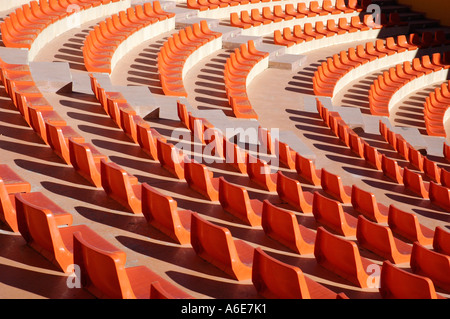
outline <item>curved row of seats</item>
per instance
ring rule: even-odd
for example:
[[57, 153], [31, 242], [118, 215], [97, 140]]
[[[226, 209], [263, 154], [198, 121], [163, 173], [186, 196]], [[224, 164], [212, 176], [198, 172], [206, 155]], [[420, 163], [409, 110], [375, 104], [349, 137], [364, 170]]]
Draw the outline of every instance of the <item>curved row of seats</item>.
[[[441, 185], [436, 181], [432, 181], [425, 183], [420, 172], [416, 172], [411, 169], [401, 167], [396, 159], [393, 159], [379, 152], [377, 148], [371, 146], [354, 132], [336, 112], [331, 112], [317, 99], [318, 112], [325, 124], [330, 128], [334, 135], [348, 147], [357, 155], [378, 171], [382, 172], [384, 176], [388, 177], [392, 181], [399, 185], [403, 185], [417, 196], [424, 199], [429, 199], [431, 204], [447, 210], [450, 208], [450, 190], [445, 186]], [[436, 176], [437, 164], [432, 161], [427, 161], [427, 175]], [[414, 148], [405, 142], [403, 148], [410, 150], [411, 158], [416, 160], [418, 152], [414, 152]], [[396, 141], [405, 141], [397, 137]], [[380, 133], [383, 127], [380, 123]], [[396, 148], [398, 144], [393, 144]], [[421, 156], [422, 163], [424, 162]]]
[[[444, 42], [440, 43], [430, 42], [426, 40], [425, 33], [421, 38], [416, 34], [411, 34], [410, 36], [400, 35], [395, 38], [390, 36], [385, 40], [379, 39], [374, 42], [367, 42], [366, 45], [359, 45], [355, 48], [350, 48], [346, 51], [342, 51], [321, 64], [315, 72], [313, 78], [313, 87], [315, 95], [333, 97], [343, 88], [348, 84], [358, 78], [363, 74], [371, 73], [377, 70], [395, 66], [401, 63], [413, 60], [419, 51], [425, 50], [431, 54], [437, 51], [444, 50], [448, 45]], [[435, 63], [442, 63], [439, 61], [432, 61]], [[433, 58], [439, 59], [439, 56]]]
[[224, 77], [225, 87], [228, 101], [233, 111], [233, 114], [238, 118], [258, 119], [258, 117], [250, 103], [247, 94], [247, 87], [256, 75], [268, 68], [268, 61], [269, 53], [260, 51], [256, 49], [253, 40], [249, 40], [247, 44], [242, 44], [239, 49], [237, 48], [230, 55], [225, 64]]
[[424, 116], [426, 129], [428, 135], [433, 136], [439, 136], [446, 137], [446, 132], [444, 127], [446, 120], [446, 113], [450, 104], [450, 82], [445, 82], [447, 83], [442, 83], [440, 87], [435, 89], [426, 99], [424, 106]]
[[252, 9], [250, 11], [240, 11], [240, 15], [236, 12], [230, 13], [230, 25], [242, 29], [241, 33], [244, 35], [250, 35], [261, 36], [272, 33], [276, 30], [280, 30], [286, 27], [292, 27], [295, 25], [303, 25], [306, 23], [315, 23], [319, 21], [325, 22], [333, 18], [336, 22], [343, 18], [347, 19], [359, 15], [359, 10], [344, 8], [338, 9], [334, 6], [325, 9], [319, 7], [318, 1], [311, 1], [309, 9], [304, 2], [299, 2], [295, 8], [293, 4], [279, 5], [272, 7], [263, 7], [261, 10], [257, 9]]
[[200, 23], [196, 23], [181, 30], [167, 39], [158, 53], [158, 68], [161, 85], [165, 95], [174, 96], [182, 96], [187, 97], [187, 93], [184, 87], [183, 80], [186, 73], [199, 61], [210, 54], [222, 48], [222, 34], [219, 32], [211, 31], [206, 20], [202, 20]]
[[7, 47], [29, 49], [29, 59], [33, 60], [40, 50], [56, 37], [78, 25], [100, 18], [106, 15], [110, 15], [130, 7], [130, 0], [115, 0], [103, 1], [95, 0], [85, 1], [77, 0], [69, 3], [63, 0], [41, 0], [29, 2], [9, 14], [0, 25], [3, 43]]
[[[363, 22], [359, 16], [352, 16], [349, 22], [346, 18], [340, 18], [337, 23], [333, 19], [325, 21], [317, 21], [314, 25], [311, 23], [305, 23], [303, 26], [299, 25], [295, 25], [292, 30], [288, 27], [281, 30], [274, 30], [274, 44], [286, 46], [286, 53], [293, 54], [302, 54], [306, 52], [316, 50], [328, 46], [337, 45], [357, 41], [373, 39], [377, 38], [383, 28], [383, 36], [388, 36], [385, 25], [376, 25], [373, 21], [372, 15], [366, 15]], [[392, 36], [403, 32], [395, 27], [388, 35]]]
[[391, 108], [405, 96], [425, 85], [430, 85], [434, 83], [441, 83], [448, 78], [448, 71], [450, 68], [449, 53], [441, 54], [437, 52], [432, 59], [429, 55], [425, 55], [420, 58], [415, 58], [411, 61], [407, 61], [402, 64], [392, 68], [378, 77], [371, 86], [369, 92], [369, 102], [371, 114], [374, 115], [389, 116]]
[[111, 73], [114, 69], [115, 65], [129, 52], [134, 48], [141, 43], [161, 34], [175, 29], [175, 14], [166, 12], [162, 9], [159, 0], [152, 3], [147, 3], [130, 8], [113, 15], [105, 20], [98, 23], [86, 38], [82, 48], [84, 60], [84, 64], [88, 72], [92, 72]]

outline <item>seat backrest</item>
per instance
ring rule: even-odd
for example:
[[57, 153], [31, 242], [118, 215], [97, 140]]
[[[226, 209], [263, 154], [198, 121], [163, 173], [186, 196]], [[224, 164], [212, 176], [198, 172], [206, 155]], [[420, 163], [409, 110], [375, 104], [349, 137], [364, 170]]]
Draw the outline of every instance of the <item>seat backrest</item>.
[[0, 178], [0, 220], [7, 224], [14, 232], [18, 232], [17, 219], [15, 209], [15, 201], [11, 199], [10, 195], [9, 195], [2, 178]]
[[433, 248], [437, 251], [446, 255], [450, 256], [450, 231], [446, 230], [443, 226], [438, 226], [435, 228], [435, 232], [433, 242]]
[[374, 221], [381, 222], [386, 222], [386, 216], [383, 216], [379, 208], [376, 198], [374, 194], [368, 191], [363, 190], [355, 184], [352, 187], [351, 202], [354, 209], [368, 218]]
[[206, 165], [198, 163], [193, 160], [191, 162], [186, 162], [184, 166], [185, 170], [185, 178], [189, 186], [204, 196], [209, 200], [214, 201], [218, 201], [218, 190], [216, 190], [212, 182], [212, 172], [208, 169]]
[[303, 273], [300, 268], [286, 264], [270, 256], [259, 247], [255, 249], [252, 272], [252, 282], [259, 294], [266, 298], [289, 299], [310, 299], [310, 296], [307, 284]]
[[381, 269], [380, 282], [380, 293], [383, 298], [388, 299], [436, 299], [437, 297], [433, 282], [428, 278], [410, 273], [403, 269], [397, 267], [389, 261], [384, 261]]
[[321, 265], [333, 272], [357, 285], [362, 288], [368, 287], [368, 277], [365, 271], [358, 248], [355, 242], [343, 238], [327, 231], [322, 227], [318, 227], [316, 237], [314, 254], [317, 262]]
[[322, 167], [321, 176], [321, 185], [323, 190], [329, 195], [343, 203], [349, 203], [351, 199], [346, 192], [340, 176], [335, 174], [330, 173], [329, 171]]
[[184, 179], [184, 159], [175, 145], [171, 144], [160, 139], [157, 139], [158, 158], [162, 166], [177, 177], [179, 179]]
[[125, 269], [126, 259], [126, 253], [109, 244], [107, 248], [103, 242], [102, 248], [90, 243], [82, 236], [81, 232], [76, 232], [73, 234], [74, 256], [74, 263], [80, 267], [83, 286], [99, 298], [124, 299], [133, 299], [137, 298], [134, 294]]

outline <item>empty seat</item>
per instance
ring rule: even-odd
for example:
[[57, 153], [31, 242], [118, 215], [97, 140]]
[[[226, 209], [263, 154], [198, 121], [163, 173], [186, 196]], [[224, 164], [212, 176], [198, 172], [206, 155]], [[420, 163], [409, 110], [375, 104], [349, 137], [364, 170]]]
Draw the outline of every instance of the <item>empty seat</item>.
[[92, 144], [88, 143], [78, 143], [74, 138], [69, 138], [69, 148], [70, 160], [71, 164], [76, 171], [83, 177], [93, 185], [98, 188], [102, 187], [101, 182], [100, 167], [100, 163], [102, 159], [108, 160], [107, 159], [106, 155], [101, 154]]
[[414, 193], [424, 199], [428, 199], [429, 197], [429, 183], [423, 181], [423, 178], [421, 174], [414, 172], [406, 167], [403, 170], [403, 182], [406, 188]]
[[450, 256], [434, 251], [425, 247], [417, 242], [414, 242], [412, 250], [410, 263], [412, 271], [416, 274], [429, 278], [433, 281], [434, 285], [443, 289], [448, 292], [450, 292]]
[[312, 254], [314, 250], [315, 232], [298, 223], [297, 217], [293, 212], [277, 207], [266, 200], [263, 202], [262, 221], [262, 227], [267, 236], [268, 236], [294, 251], [302, 255], [307, 254]]
[[83, 143], [85, 142], [84, 138], [77, 133], [71, 126], [58, 126], [51, 123], [47, 121], [45, 124], [46, 129], [47, 141], [49, 145], [56, 154], [68, 164], [71, 164], [70, 160], [69, 139], [70, 138], [79, 143]]
[[314, 193], [312, 209], [313, 207], [313, 214], [317, 222], [323, 225], [327, 228], [332, 230], [333, 232], [343, 236], [355, 236], [356, 234], [357, 219], [343, 210], [342, 204], [338, 201], [328, 198], [322, 195], [318, 192]]
[[435, 228], [435, 232], [433, 240], [433, 247], [436, 251], [447, 255], [450, 256], [450, 231], [446, 230], [443, 226], [438, 226]]
[[251, 279], [252, 273], [252, 267], [254, 248], [242, 240], [235, 240], [228, 229], [223, 227], [218, 226], [200, 217], [196, 212], [191, 215], [191, 244], [197, 255], [229, 275], [236, 280], [241, 281]]
[[381, 161], [382, 165], [382, 170], [384, 175], [396, 183], [400, 185], [404, 185], [403, 174], [403, 170], [400, 166], [396, 160], [389, 158], [383, 154], [382, 155]]
[[250, 179], [257, 184], [262, 187], [266, 190], [271, 192], [275, 192], [277, 188], [277, 174], [271, 172], [272, 168], [268, 165], [266, 161], [263, 160], [258, 157], [251, 156], [250, 154], [247, 158], [247, 173]]
[[226, 181], [222, 175], [219, 179], [219, 200], [224, 210], [251, 226], [261, 226], [262, 202], [256, 199], [250, 199], [250, 198], [246, 189], [238, 185], [236, 185]]
[[72, 225], [72, 215], [61, 208], [43, 194], [39, 192], [32, 192], [30, 193], [19, 193], [15, 194], [16, 209], [18, 228], [20, 233], [28, 245], [34, 249], [64, 272], [70, 272], [69, 266], [74, 265], [73, 254], [73, 232], [80, 231], [88, 236], [94, 232], [87, 225]]
[[207, 199], [211, 201], [219, 201], [219, 178], [213, 178], [213, 172], [209, 171], [207, 167], [203, 164], [198, 163], [193, 160], [184, 164], [185, 174], [185, 178], [190, 187], [199, 193]]
[[167, 142], [167, 140], [153, 128], [152, 129], [149, 125], [142, 122], [138, 122], [140, 123], [136, 123], [136, 127], [137, 139], [138, 143], [143, 151], [150, 156], [151, 159], [158, 161], [158, 157], [157, 142], [158, 138], [164, 142]]
[[101, 180], [102, 186], [108, 196], [109, 196], [118, 202], [129, 211], [135, 214], [139, 214], [142, 212], [141, 205], [141, 186], [136, 177], [128, 174], [125, 170], [115, 163], [104, 160], [101, 160]]
[[182, 245], [190, 243], [190, 231], [191, 215], [192, 211], [188, 210], [178, 210], [178, 206], [176, 201], [172, 197], [163, 195], [155, 189], [146, 183], [142, 183], [142, 212], [147, 222], [154, 227], [173, 239], [177, 242]]
[[175, 145], [171, 144], [160, 139], [157, 139], [157, 144], [158, 158], [160, 162], [162, 167], [168, 171], [178, 179], [184, 179], [185, 177], [184, 167], [185, 157], [182, 151], [178, 149]]
[[298, 175], [309, 183], [315, 186], [320, 186], [321, 184], [321, 170], [317, 170], [313, 160], [307, 158], [303, 156], [298, 153], [296, 153], [295, 164], [295, 168]]
[[429, 198], [432, 204], [433, 204], [446, 210], [446, 211], [450, 211], [450, 189], [444, 186], [438, 184], [432, 181], [430, 182], [429, 193]]
[[390, 228], [386, 226], [370, 221], [361, 215], [358, 217], [357, 234], [357, 238], [358, 242], [361, 246], [386, 259], [396, 264], [409, 263], [411, 254], [412, 247], [406, 243], [394, 237]]
[[351, 203], [351, 188], [348, 186], [344, 186], [340, 176], [335, 174], [330, 173], [326, 168], [322, 168], [321, 177], [321, 184], [323, 191], [335, 199], [345, 204]]
[[418, 241], [421, 244], [427, 246], [433, 243], [434, 234], [433, 230], [419, 223], [419, 221], [416, 215], [412, 213], [409, 213], [398, 208], [394, 204], [389, 206], [388, 220], [388, 224], [393, 232], [412, 242]]
[[268, 299], [337, 299], [347, 297], [343, 294], [337, 294], [320, 284], [304, 275], [300, 268], [284, 263], [270, 256], [259, 247], [255, 249], [253, 263], [252, 282], [258, 293], [262, 296]]
[[277, 184], [277, 192], [279, 197], [282, 201], [287, 203], [295, 209], [302, 212], [306, 214], [312, 214], [312, 202], [313, 194], [309, 192], [304, 192], [302, 188], [301, 184], [298, 180], [290, 178], [285, 175], [280, 171], [278, 171]]
[[77, 231], [73, 233], [73, 255], [74, 263], [80, 267], [82, 287], [98, 298], [113, 299], [150, 299], [151, 285], [156, 282], [174, 298], [180, 299], [185, 298], [191, 298], [191, 296], [162, 278], [145, 266], [126, 267], [126, 253], [120, 250], [103, 238], [94, 232], [89, 233]]
[[361, 257], [357, 246], [355, 242], [342, 238], [327, 231], [323, 227], [319, 227], [317, 230], [314, 253], [317, 263], [332, 272], [361, 288], [368, 288], [370, 279], [369, 275], [366, 271], [373, 262], [363, 257]]
[[433, 282], [429, 278], [414, 274], [395, 266], [395, 265], [388, 261], [384, 261], [381, 271], [380, 280], [380, 289], [379, 289], [381, 296], [385, 299], [435, 299], [442, 298], [441, 296], [436, 294], [435, 288]]
[[359, 186], [353, 185], [352, 188], [351, 202], [354, 209], [366, 217], [371, 220], [379, 223], [383, 223], [387, 222], [389, 208], [382, 204], [383, 203], [378, 203], [374, 194], [370, 192], [362, 190]]

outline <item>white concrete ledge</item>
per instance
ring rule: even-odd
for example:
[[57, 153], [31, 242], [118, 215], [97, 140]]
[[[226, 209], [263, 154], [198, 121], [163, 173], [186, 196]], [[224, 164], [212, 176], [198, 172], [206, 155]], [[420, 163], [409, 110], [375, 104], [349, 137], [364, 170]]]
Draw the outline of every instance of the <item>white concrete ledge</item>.
[[214, 39], [208, 42], [200, 47], [191, 54], [188, 57], [183, 65], [182, 76], [183, 81], [188, 72], [198, 63], [203, 59], [208, 56], [221, 49], [223, 44], [222, 41], [222, 36]]
[[119, 61], [135, 48], [142, 44], [142, 43], [151, 39], [157, 36], [175, 29], [175, 16], [146, 26], [136, 31], [132, 34], [118, 46], [111, 58], [110, 67], [111, 73], [113, 72]]
[[44, 48], [50, 42], [64, 33], [72, 29], [77, 28], [84, 24], [106, 16], [110, 16], [120, 11], [125, 10], [130, 6], [130, 0], [123, 0], [116, 2], [112, 2], [105, 5], [94, 7], [76, 12], [65, 18], [63, 18], [50, 25], [39, 33], [35, 40], [33, 42], [29, 51], [29, 57], [30, 61], [34, 60], [40, 50]]

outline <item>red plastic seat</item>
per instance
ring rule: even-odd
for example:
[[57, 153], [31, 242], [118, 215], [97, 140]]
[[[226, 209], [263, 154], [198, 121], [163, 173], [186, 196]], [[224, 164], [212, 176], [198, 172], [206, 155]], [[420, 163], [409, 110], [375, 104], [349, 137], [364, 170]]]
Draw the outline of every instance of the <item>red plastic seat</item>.
[[240, 281], [251, 279], [252, 275], [252, 265], [254, 252], [254, 248], [242, 240], [235, 240], [228, 229], [223, 227], [218, 226], [202, 218], [196, 213], [192, 213], [191, 226], [191, 244], [197, 255], [237, 280]]
[[224, 210], [251, 226], [261, 226], [262, 202], [256, 199], [250, 199], [250, 198], [246, 189], [240, 186], [228, 182], [221, 176], [219, 179], [219, 200]]
[[158, 158], [160, 162], [162, 167], [168, 171], [178, 179], [185, 179], [185, 174], [184, 169], [185, 157], [182, 151], [178, 149], [175, 145], [171, 144], [160, 139], [157, 139], [157, 150]]
[[277, 188], [277, 174], [271, 172], [272, 168], [263, 160], [258, 157], [255, 157], [251, 155], [248, 155], [247, 160], [247, 173], [250, 179], [257, 184], [266, 190], [270, 192], [276, 192]]
[[389, 210], [386, 206], [381, 203], [378, 203], [374, 194], [368, 191], [365, 191], [356, 185], [353, 185], [352, 188], [351, 202], [354, 209], [369, 219], [378, 223], [386, 223], [388, 219], [388, 214]]
[[266, 200], [263, 202], [262, 219], [262, 227], [267, 236], [279, 242], [293, 251], [301, 255], [312, 254], [314, 250], [315, 232], [298, 223], [296, 215], [292, 212], [278, 207]]
[[450, 189], [444, 186], [439, 185], [432, 181], [430, 183], [429, 194], [429, 198], [431, 202], [431, 204], [438, 206], [446, 210], [446, 211], [450, 211]]
[[321, 184], [323, 191], [335, 199], [345, 204], [351, 203], [351, 187], [347, 186], [344, 186], [342, 182], [341, 177], [335, 174], [330, 173], [326, 168], [322, 168], [321, 177]]
[[410, 260], [412, 247], [406, 243], [394, 237], [392, 231], [389, 227], [370, 221], [360, 214], [358, 218], [357, 232], [356, 236], [359, 244], [363, 247], [384, 258], [396, 264], [409, 263]]
[[239, 172], [243, 174], [247, 174], [247, 160], [248, 154], [245, 150], [241, 149], [238, 145], [230, 141], [224, 137], [223, 142], [224, 151], [223, 151], [226, 162], [227, 163], [235, 168]]
[[304, 275], [300, 268], [284, 263], [270, 256], [259, 247], [255, 249], [253, 262], [252, 283], [260, 295], [268, 299], [337, 299], [346, 298], [345, 294], [337, 294], [320, 284]]
[[382, 165], [382, 170], [384, 175], [396, 183], [400, 185], [404, 185], [403, 174], [403, 169], [399, 166], [398, 162], [394, 159], [389, 158], [383, 154], [382, 155], [381, 161]]
[[370, 279], [369, 275], [367, 272], [368, 267], [374, 264], [372, 261], [360, 256], [357, 244], [355, 242], [342, 238], [327, 231], [322, 226], [317, 229], [315, 244], [315, 249], [314, 253], [317, 263], [323, 267], [361, 288], [368, 288]]
[[145, 218], [148, 223], [180, 244], [183, 245], [190, 243], [190, 231], [191, 215], [192, 211], [188, 210], [178, 210], [177, 202], [171, 196], [165, 196], [146, 183], [143, 183], [141, 200], [142, 204], [142, 212]]
[[380, 287], [379, 291], [383, 299], [436, 299], [443, 297], [437, 294], [433, 283], [429, 278], [410, 273], [403, 269], [397, 267], [388, 261], [384, 261], [381, 272], [380, 281]]
[[309, 192], [304, 192], [302, 188], [301, 183], [297, 180], [290, 178], [285, 175], [280, 171], [278, 171], [277, 184], [277, 192], [279, 197], [282, 201], [287, 203], [295, 209], [306, 214], [312, 214], [312, 202], [313, 194]]
[[144, 122], [140, 121], [140, 122], [136, 123], [137, 135], [137, 139], [138, 143], [143, 151], [150, 156], [150, 158], [157, 161], [159, 160], [158, 155], [157, 144], [157, 140], [159, 139], [167, 143], [167, 140], [153, 128]]
[[423, 246], [417, 242], [414, 242], [412, 250], [410, 263], [412, 271], [416, 274], [426, 277], [432, 280], [435, 286], [439, 287], [450, 293], [450, 256], [436, 252]]
[[341, 203], [335, 200], [326, 197], [322, 195], [318, 192], [315, 192], [313, 198], [313, 203], [312, 207], [314, 216], [317, 222], [331, 230], [335, 233], [345, 237], [350, 236], [355, 236], [356, 234], [357, 219], [344, 211]]
[[412, 242], [418, 241], [421, 244], [427, 246], [433, 243], [434, 234], [433, 230], [419, 223], [417, 216], [415, 214], [406, 212], [398, 208], [394, 205], [390, 205], [389, 209], [388, 222], [389, 227], [391, 228], [393, 232]]
[[295, 164], [295, 168], [298, 175], [307, 182], [315, 186], [320, 186], [321, 184], [321, 170], [317, 170], [315, 166], [314, 161], [303, 156], [298, 153], [296, 153]]
[[435, 232], [433, 240], [433, 247], [435, 251], [445, 254], [450, 257], [450, 232], [443, 227], [442, 226], [438, 226], [435, 228]]
[[190, 187], [199, 193], [207, 199], [211, 201], [219, 201], [219, 178], [213, 178], [213, 172], [209, 171], [207, 167], [203, 164], [198, 163], [194, 161], [189, 161], [184, 164], [185, 174], [185, 178]]
[[277, 154], [280, 162], [290, 169], [295, 170], [295, 165], [296, 151], [290, 148], [291, 147], [287, 144], [275, 139], [275, 154]]
[[70, 160], [69, 139], [71, 138], [75, 141], [79, 143], [83, 143], [85, 142], [84, 138], [80, 135], [70, 126], [58, 126], [51, 123], [47, 121], [45, 124], [46, 129], [47, 141], [49, 145], [56, 154], [68, 164], [71, 164]]
[[155, 273], [145, 266], [126, 267], [126, 254], [94, 232], [87, 234], [84, 232], [77, 231], [73, 233], [73, 257], [75, 264], [79, 266], [81, 272], [83, 287], [98, 298], [107, 299], [147, 299], [151, 298], [151, 286], [156, 282], [174, 298], [181, 299], [183, 298], [188, 299], [193, 298]]
[[101, 183], [103, 188], [107, 194], [109, 196], [118, 202], [129, 211], [135, 214], [139, 214], [142, 213], [141, 204], [141, 186], [136, 177], [128, 174], [125, 170], [115, 163], [106, 161], [105, 159], [102, 159], [100, 168], [101, 174]]
[[422, 175], [418, 173], [414, 172], [406, 167], [403, 170], [403, 181], [406, 188], [419, 196], [424, 199], [428, 199], [429, 197], [429, 183], [423, 181]]
[[[73, 254], [73, 232], [80, 231], [89, 235], [93, 232], [88, 226], [82, 225], [72, 226], [72, 215], [57, 205], [42, 193], [38, 192], [32, 192], [30, 193], [19, 193], [15, 194], [16, 209], [18, 226], [19, 231], [29, 246], [34, 249], [64, 272], [70, 272], [69, 266], [74, 265]], [[64, 227], [58, 227], [63, 225], [68, 225]]]
[[76, 142], [73, 138], [69, 138], [69, 147], [70, 161], [74, 169], [84, 178], [93, 185], [98, 188], [102, 187], [101, 182], [100, 167], [100, 163], [102, 159], [107, 159], [107, 156], [100, 153], [94, 146], [89, 143], [80, 143]]

